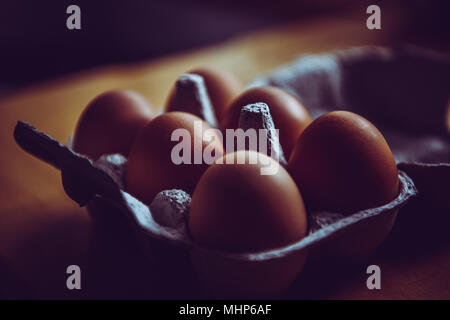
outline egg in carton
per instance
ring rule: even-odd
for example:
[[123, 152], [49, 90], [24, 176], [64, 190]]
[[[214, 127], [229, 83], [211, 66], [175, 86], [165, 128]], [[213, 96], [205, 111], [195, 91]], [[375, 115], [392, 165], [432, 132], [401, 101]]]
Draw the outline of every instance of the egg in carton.
[[409, 45], [403, 45], [393, 49], [373, 46], [358, 47], [321, 54], [304, 54], [297, 59], [267, 74], [256, 77], [249, 83], [248, 87], [277, 86], [291, 93], [304, 103], [313, 118], [336, 109], [354, 112], [367, 118], [380, 129], [390, 146], [396, 160], [398, 168], [408, 173], [418, 185], [421, 197], [426, 199], [427, 205], [440, 209], [448, 210], [450, 206], [447, 195], [449, 189], [450, 135], [450, 59], [445, 55], [429, 50]]
[[[364, 257], [370, 254], [388, 234], [395, 220], [398, 208], [406, 203], [417, 192], [411, 179], [404, 172], [399, 171], [399, 193], [395, 199], [381, 206], [348, 214], [324, 212], [309, 212], [309, 232], [303, 239], [280, 248], [244, 253], [233, 253], [199, 247], [191, 238], [186, 227], [186, 218], [189, 213], [190, 195], [181, 190], [166, 190], [157, 195], [149, 207], [123, 190], [123, 176], [126, 169], [126, 159], [118, 155], [104, 156], [94, 163], [85, 157], [75, 153], [68, 146], [63, 146], [25, 123], [19, 122], [15, 131], [16, 141], [26, 150], [62, 170], [64, 188], [69, 196], [81, 205], [103, 202], [113, 212], [130, 220], [136, 235], [149, 250], [161, 245], [165, 248], [171, 248], [172, 252], [187, 251], [191, 255], [193, 263], [209, 289], [220, 296], [245, 297], [270, 297], [285, 291], [301, 270], [309, 250], [316, 257], [324, 254], [347, 258]], [[242, 110], [242, 127], [265, 127], [273, 125], [269, 109], [261, 105], [251, 105]], [[294, 79], [301, 83], [306, 77], [310, 86], [327, 86], [327, 76], [335, 76], [335, 70], [325, 77], [314, 75], [311, 82], [310, 75], [287, 73], [286, 79]], [[276, 136], [271, 139], [271, 145], [276, 150], [282, 151]], [[265, 84], [270, 77], [260, 78], [257, 82]], [[324, 70], [309, 68], [311, 72], [320, 74]], [[372, 54], [371, 50], [365, 49], [361, 53], [366, 52]]]
[[[181, 190], [165, 190], [158, 194], [149, 207], [121, 189], [126, 162], [122, 155], [111, 155], [103, 156], [94, 163], [53, 140], [25, 123], [19, 122], [15, 132], [16, 139], [24, 149], [61, 169], [64, 189], [71, 198], [81, 205], [87, 205], [89, 212], [97, 219], [97, 223], [108, 225], [117, 220], [124, 227], [123, 221], [128, 220], [146, 253], [151, 255], [156, 254], [163, 259], [165, 255], [176, 255], [187, 249], [194, 264], [209, 291], [217, 296], [238, 297], [271, 297], [284, 292], [300, 272], [307, 256], [308, 249], [319, 246], [331, 237], [338, 237], [346, 248], [347, 255], [352, 251], [348, 246], [355, 243], [355, 237], [364, 242], [369, 243], [370, 250], [383, 239], [371, 238], [371, 234], [379, 233], [380, 223], [364, 221], [369, 219], [377, 221], [379, 216], [385, 216], [380, 221], [388, 220], [387, 230], [391, 225], [391, 221], [395, 219], [396, 209], [405, 203], [416, 191], [410, 178], [401, 171], [399, 175], [401, 189], [397, 198], [385, 206], [356, 213], [346, 217], [340, 214], [314, 213], [310, 216], [310, 233], [300, 241], [281, 248], [256, 252], [235, 254], [198, 247], [191, 239], [187, 230], [187, 218], [191, 199], [189, 195]], [[374, 231], [368, 235], [367, 231], [375, 227]], [[386, 229], [386, 225], [381, 222], [381, 229]], [[380, 236], [387, 235], [385, 230]]]

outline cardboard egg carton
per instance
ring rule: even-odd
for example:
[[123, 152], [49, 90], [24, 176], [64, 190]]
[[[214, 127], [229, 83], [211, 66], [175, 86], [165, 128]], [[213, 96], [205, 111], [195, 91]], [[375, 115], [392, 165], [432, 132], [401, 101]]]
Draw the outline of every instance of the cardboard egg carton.
[[[24, 122], [18, 122], [14, 134], [16, 141], [23, 149], [61, 170], [65, 192], [81, 206], [87, 206], [97, 222], [106, 224], [114, 217], [126, 219], [148, 255], [154, 253], [156, 248], [165, 248], [162, 256], [188, 253], [200, 277], [209, 291], [218, 296], [239, 297], [267, 297], [281, 294], [298, 275], [306, 259], [330, 258], [337, 263], [358, 261], [371, 255], [389, 233], [396, 219], [399, 209], [419, 193], [414, 182], [427, 200], [430, 196], [435, 206], [450, 208], [444, 194], [450, 190], [449, 170], [450, 148], [448, 133], [436, 125], [441, 121], [444, 128], [443, 111], [448, 100], [448, 75], [449, 61], [440, 56], [410, 48], [397, 51], [372, 47], [353, 49], [326, 54], [304, 56], [290, 64], [252, 81], [249, 86], [273, 85], [282, 87], [297, 96], [309, 110], [314, 118], [335, 108], [348, 110], [365, 116], [379, 127], [390, 145], [398, 163], [400, 187], [398, 197], [385, 205], [344, 215], [338, 212], [308, 212], [309, 233], [305, 238], [284, 247], [264, 251], [234, 254], [199, 247], [191, 239], [186, 225], [191, 196], [182, 190], [164, 190], [149, 207], [124, 190], [123, 178], [126, 168], [126, 158], [119, 155], [106, 155], [94, 162], [58, 142]], [[263, 108], [248, 108], [242, 114], [240, 127], [274, 125], [269, 112]], [[378, 80], [402, 78], [408, 85], [421, 87], [423, 81], [434, 86], [426, 87], [425, 91], [400, 89], [377, 87]], [[424, 100], [423, 95], [433, 95], [435, 105], [427, 114], [418, 104]], [[272, 283], [266, 277], [271, 274], [283, 274], [276, 284]], [[417, 66], [423, 72], [416, 75], [409, 65]], [[272, 146], [277, 149], [278, 137], [272, 137]], [[403, 101], [398, 108], [403, 110], [393, 110], [395, 102]], [[286, 267], [294, 263], [299, 267], [290, 270]], [[408, 90], [408, 96], [403, 99], [399, 96]], [[245, 283], [234, 286], [236, 279]], [[99, 202], [105, 211], [97, 210]], [[421, 79], [425, 73], [431, 79]], [[408, 130], [408, 124], [418, 125]], [[190, 79], [200, 85], [199, 79]], [[360, 90], [352, 92], [356, 85]], [[365, 105], [363, 97], [370, 101]], [[373, 99], [380, 104], [378, 108]], [[199, 103], [204, 109], [205, 103]]]

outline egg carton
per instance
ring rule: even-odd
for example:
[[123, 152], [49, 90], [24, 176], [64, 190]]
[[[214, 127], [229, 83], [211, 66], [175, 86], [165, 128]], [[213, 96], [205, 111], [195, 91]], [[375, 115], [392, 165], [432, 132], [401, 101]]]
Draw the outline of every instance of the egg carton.
[[[94, 162], [58, 142], [24, 122], [18, 122], [14, 134], [17, 142], [23, 149], [61, 170], [64, 189], [72, 199], [82, 206], [86, 206], [99, 223], [107, 224], [114, 219], [126, 219], [148, 255], [164, 251], [161, 257], [186, 251], [208, 290], [219, 296], [246, 297], [264, 297], [273, 296], [283, 292], [298, 275], [309, 253], [311, 259], [333, 256], [335, 263], [364, 259], [372, 253], [389, 233], [397, 217], [398, 209], [418, 193], [412, 179], [417, 179], [424, 188], [424, 194], [439, 199], [439, 205], [446, 206], [447, 197], [436, 197], [436, 194], [449, 192], [448, 165], [450, 148], [447, 136], [429, 123], [427, 117], [419, 127], [425, 131], [419, 138], [423, 143], [416, 144], [417, 138], [400, 125], [401, 130], [391, 129], [393, 135], [387, 134], [387, 141], [398, 139], [392, 150], [398, 162], [400, 187], [398, 196], [391, 202], [379, 207], [360, 211], [349, 215], [330, 212], [309, 212], [309, 234], [299, 241], [281, 248], [257, 252], [233, 254], [198, 247], [190, 238], [186, 225], [186, 219], [189, 212], [190, 195], [181, 190], [165, 190], [157, 196], [149, 207], [123, 190], [123, 178], [126, 167], [126, 159], [119, 155], [107, 155]], [[256, 78], [249, 86], [274, 85], [282, 87], [299, 97], [314, 117], [329, 110], [330, 105], [340, 109], [348, 105], [348, 110], [367, 116], [358, 105], [358, 98], [366, 92], [352, 93], [348, 88], [358, 81], [365, 68], [376, 73], [367, 77], [382, 78], [377, 72], [391, 72], [393, 66], [404, 63], [405, 59], [422, 65], [420, 70], [441, 72], [441, 68], [435, 68], [435, 64], [448, 66], [448, 62], [442, 58], [416, 49], [396, 52], [381, 48], [357, 48], [328, 54], [305, 56], [296, 61], [269, 74]], [[371, 121], [382, 119], [382, 111], [395, 118], [395, 112], [387, 108], [372, 110], [376, 116], [368, 117]], [[439, 83], [434, 88], [440, 96], [444, 87]], [[431, 153], [435, 162], [421, 163]], [[444, 147], [438, 148], [436, 143], [430, 145], [429, 141], [438, 141]], [[417, 81], [405, 74], [404, 80]], [[421, 95], [421, 91], [413, 91], [409, 93]], [[389, 100], [389, 95], [383, 92], [383, 97]], [[429, 151], [416, 150], [420, 146]], [[397, 100], [395, 93], [390, 94]]]

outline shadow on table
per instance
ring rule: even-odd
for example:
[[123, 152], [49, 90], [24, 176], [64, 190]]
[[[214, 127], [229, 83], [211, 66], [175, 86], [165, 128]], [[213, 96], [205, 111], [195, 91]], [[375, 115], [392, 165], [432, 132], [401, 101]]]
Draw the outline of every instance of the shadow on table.
[[[399, 266], [410, 266], [429, 260], [442, 250], [450, 251], [450, 238], [448, 234], [448, 227], [450, 223], [450, 217], [443, 208], [433, 207], [426, 201], [419, 197], [413, 200], [401, 209], [396, 222], [390, 234], [377, 251], [374, 257], [367, 261], [363, 261], [359, 264], [355, 265], [336, 264], [336, 261], [307, 262], [302, 272], [285, 297], [289, 299], [321, 299], [333, 297], [335, 292], [348, 289], [367, 290], [366, 285], [366, 267], [371, 264], [379, 264], [388, 268], [393, 268], [398, 270]], [[447, 279], [440, 279], [444, 281], [449, 281], [450, 273]], [[392, 269], [387, 271], [392, 273]]]

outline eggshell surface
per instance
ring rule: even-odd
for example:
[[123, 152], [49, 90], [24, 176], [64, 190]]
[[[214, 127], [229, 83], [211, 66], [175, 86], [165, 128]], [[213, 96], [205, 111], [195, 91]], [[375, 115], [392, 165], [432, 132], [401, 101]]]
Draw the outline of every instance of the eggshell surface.
[[[200, 152], [204, 151], [207, 146], [214, 149], [214, 155], [220, 156], [224, 153], [221, 139], [215, 135], [211, 138], [205, 135], [205, 131], [212, 128], [199, 118], [188, 113], [180, 112], [168, 112], [155, 117], [140, 133], [132, 147], [127, 164], [126, 177], [126, 190], [146, 204], [150, 204], [159, 191], [174, 189], [179, 189], [192, 194], [199, 178], [209, 166], [202, 158], [199, 164], [194, 163], [195, 144], [200, 146]], [[187, 150], [189, 163], [175, 163], [172, 157], [174, 147], [185, 140], [181, 138], [172, 141], [172, 133], [177, 129], [182, 129], [190, 135], [187, 142], [191, 150]], [[195, 131], [195, 121], [202, 124], [201, 131]]]
[[388, 203], [397, 196], [399, 183], [398, 178], [398, 173], [393, 155], [386, 141], [377, 128], [364, 118], [354, 113], [343, 111], [334, 111], [321, 116], [309, 125], [300, 136], [289, 160], [289, 171], [296, 182], [308, 206], [317, 209], [322, 209], [345, 213], [349, 213], [364, 209], [372, 208]]
[[97, 97], [85, 108], [78, 121], [73, 139], [73, 150], [94, 160], [105, 154], [110, 154], [119, 153], [127, 157], [134, 139], [139, 132], [153, 117], [153, 112], [149, 104], [144, 97], [136, 92], [129, 90], [113, 90], [102, 94]]
[[[197, 244], [203, 247], [221, 250], [229, 252], [251, 252], [280, 247], [299, 240], [305, 236], [307, 229], [307, 224], [305, 210], [302, 198], [294, 182], [285, 169], [273, 159], [254, 151], [239, 151], [224, 156], [222, 165], [220, 159], [205, 172], [196, 188], [192, 198], [189, 220], [189, 228], [191, 236]], [[272, 175], [261, 175], [261, 167], [268, 164], [279, 166], [276, 173]]]

